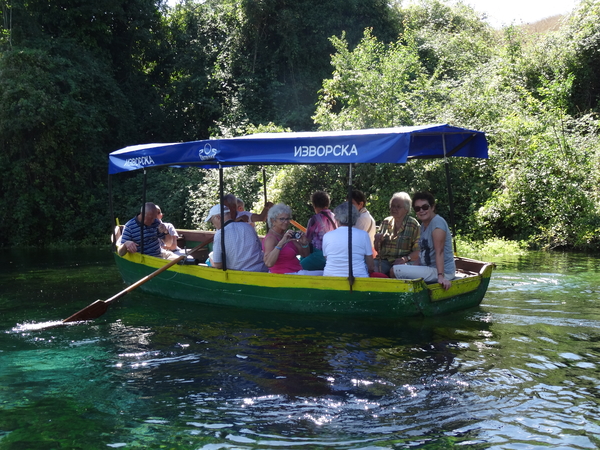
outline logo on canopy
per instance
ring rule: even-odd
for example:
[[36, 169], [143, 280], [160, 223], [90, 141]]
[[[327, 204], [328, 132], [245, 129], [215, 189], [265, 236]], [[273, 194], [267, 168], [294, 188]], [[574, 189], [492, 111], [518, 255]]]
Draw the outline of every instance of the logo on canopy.
[[199, 149], [199, 156], [200, 160], [210, 160], [214, 159], [216, 154], [218, 150], [217, 149], [212, 147], [211, 143], [206, 143], [204, 147]]

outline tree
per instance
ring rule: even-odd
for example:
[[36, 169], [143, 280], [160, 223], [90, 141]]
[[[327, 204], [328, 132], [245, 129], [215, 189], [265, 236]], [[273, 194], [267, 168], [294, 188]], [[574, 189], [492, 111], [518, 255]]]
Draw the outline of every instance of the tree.
[[105, 210], [105, 149], [114, 147], [127, 139], [132, 127], [128, 114], [127, 101], [112, 79], [110, 69], [80, 48], [68, 48], [64, 46], [60, 49], [38, 50], [28, 49], [5, 52], [0, 59], [0, 102], [3, 106], [0, 110], [0, 169], [4, 175], [0, 181], [0, 188], [4, 194], [0, 202], [5, 212], [0, 219], [0, 223], [14, 232], [3, 239], [10, 244], [41, 244], [61, 238], [68, 241], [78, 241], [96, 235], [108, 225]]
[[398, 42], [387, 46], [379, 42], [366, 28], [362, 41], [351, 51], [345, 38], [330, 38], [337, 52], [331, 57], [334, 68], [333, 77], [324, 81], [314, 119], [325, 130], [411, 125], [419, 121], [423, 105], [427, 103], [428, 79], [420, 62], [416, 47]]
[[6, 212], [0, 222], [15, 233], [3, 237], [3, 243], [16, 245], [41, 244], [60, 240], [70, 242], [99, 238], [109, 227], [106, 203], [106, 154], [127, 144], [156, 138], [160, 121], [159, 99], [153, 86], [159, 81], [152, 64], [162, 21], [152, 0], [83, 2], [79, 0], [56, 2], [12, 0], [9, 8], [3, 7], [2, 16], [10, 15], [9, 41], [1, 37], [0, 70], [0, 169], [6, 175], [0, 183], [4, 195], [0, 203]]
[[[345, 30], [351, 45], [357, 43], [365, 27], [372, 27], [375, 34], [384, 39], [394, 39], [399, 29], [398, 24], [394, 19], [394, 11], [383, 0], [329, 0], [316, 3], [309, 0], [292, 1], [270, 0], [243, 0], [239, 3], [241, 23], [237, 40], [230, 42], [240, 47], [226, 49], [231, 59], [221, 66], [222, 83], [230, 87], [228, 104], [232, 106], [239, 105], [250, 123], [262, 123], [273, 122], [295, 129], [311, 129], [314, 125], [310, 120], [321, 81], [331, 73], [329, 58], [332, 48], [328, 38], [333, 35], [339, 35]], [[226, 122], [225, 126], [231, 126], [232, 122]]]

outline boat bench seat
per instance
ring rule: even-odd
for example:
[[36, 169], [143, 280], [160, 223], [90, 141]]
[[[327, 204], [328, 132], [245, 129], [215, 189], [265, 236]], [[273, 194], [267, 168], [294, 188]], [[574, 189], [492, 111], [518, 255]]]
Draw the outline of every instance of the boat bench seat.
[[[204, 263], [208, 258], [210, 250], [208, 245], [190, 254], [194, 259], [198, 262]], [[187, 245], [186, 231], [177, 230], [179, 235], [177, 242], [178, 247], [185, 250], [190, 250]], [[193, 238], [193, 234], [190, 236]]]
[[463, 278], [473, 276], [475, 276], [479, 274], [476, 272], [471, 271], [463, 269], [457, 269], [455, 273], [456, 274], [456, 278]]

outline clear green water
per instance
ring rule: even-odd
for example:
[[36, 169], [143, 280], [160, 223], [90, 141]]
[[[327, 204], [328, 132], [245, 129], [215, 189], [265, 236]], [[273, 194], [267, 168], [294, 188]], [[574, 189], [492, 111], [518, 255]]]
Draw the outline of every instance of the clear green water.
[[500, 260], [484, 303], [479, 308], [432, 320], [414, 319], [398, 322], [318, 318], [235, 311], [154, 297], [135, 291], [122, 298], [103, 316], [90, 324], [34, 329], [36, 325], [61, 320], [97, 299], [107, 299], [124, 288], [109, 253], [98, 251], [72, 251], [6, 253], [0, 265], [0, 449], [260, 449], [269, 448], [308, 449], [453, 448], [538, 449], [547, 448], [584, 449], [600, 448], [600, 308], [600, 259], [584, 255], [549, 255], [534, 253], [518, 258]]

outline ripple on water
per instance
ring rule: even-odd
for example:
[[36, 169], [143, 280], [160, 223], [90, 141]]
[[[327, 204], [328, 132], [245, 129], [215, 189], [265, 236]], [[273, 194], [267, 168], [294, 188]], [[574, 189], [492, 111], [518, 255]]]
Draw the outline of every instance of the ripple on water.
[[[34, 315], [19, 309], [30, 297], [9, 304], [12, 316], [1, 315], [7, 333], [0, 333], [0, 445], [16, 447], [43, 437], [46, 447], [152, 448], [158, 443], [184, 449], [328, 448], [351, 449], [400, 448], [544, 448], [589, 449], [599, 447], [600, 379], [597, 374], [600, 354], [600, 316], [597, 311], [598, 275], [582, 259], [575, 265], [548, 265], [540, 259], [526, 267], [524, 260], [497, 271], [481, 308], [433, 319], [410, 318], [400, 323], [345, 321], [234, 312], [164, 299], [137, 292], [114, 307], [100, 320], [75, 326], [62, 326], [62, 322], [16, 323]], [[67, 273], [51, 274], [54, 289]], [[96, 291], [78, 297], [96, 297]], [[74, 310], [68, 302], [62, 309]]]

